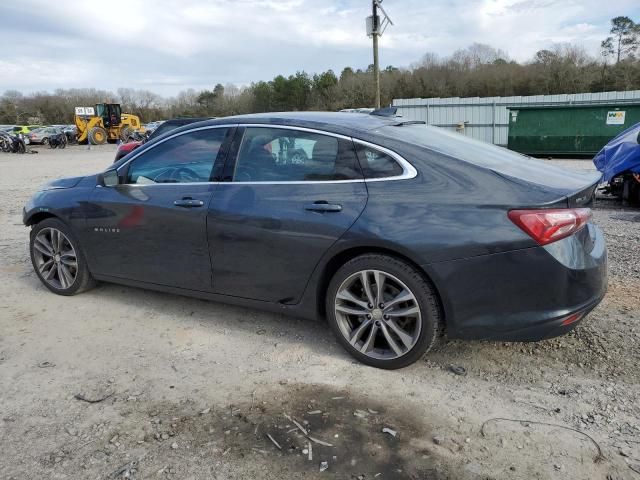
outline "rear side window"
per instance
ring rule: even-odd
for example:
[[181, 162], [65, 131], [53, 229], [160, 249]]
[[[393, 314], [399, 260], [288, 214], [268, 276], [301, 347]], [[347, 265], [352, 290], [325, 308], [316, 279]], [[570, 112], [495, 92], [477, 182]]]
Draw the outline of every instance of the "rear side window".
[[397, 161], [387, 154], [373, 148], [360, 144], [356, 144], [357, 155], [365, 178], [370, 179], [385, 178], [398, 176], [403, 174], [403, 168], [399, 165]]
[[269, 182], [354, 180], [363, 178], [357, 160], [352, 142], [327, 135], [318, 134], [299, 130], [272, 128], [250, 127], [245, 131], [235, 166], [234, 182]]

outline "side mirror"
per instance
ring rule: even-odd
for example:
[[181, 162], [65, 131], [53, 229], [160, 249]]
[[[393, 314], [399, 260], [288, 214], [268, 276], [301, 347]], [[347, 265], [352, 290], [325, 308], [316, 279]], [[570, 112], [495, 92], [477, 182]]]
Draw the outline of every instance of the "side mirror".
[[103, 183], [105, 187], [113, 187], [118, 185], [119, 183], [119, 177], [117, 172], [114, 168], [114, 170], [107, 170], [106, 172], [102, 173], [102, 183]]

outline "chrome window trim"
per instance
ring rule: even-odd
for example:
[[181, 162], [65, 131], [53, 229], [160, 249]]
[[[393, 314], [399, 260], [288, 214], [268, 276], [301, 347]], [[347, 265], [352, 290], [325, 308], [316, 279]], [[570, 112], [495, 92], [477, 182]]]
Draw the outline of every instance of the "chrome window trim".
[[[237, 124], [227, 124], [223, 125], [213, 125], [200, 127], [173, 134], [159, 142], [153, 145], [149, 148], [137, 153], [130, 159], [115, 169], [117, 172], [124, 167], [137, 158], [141, 155], [153, 149], [167, 141], [176, 137], [190, 133], [203, 130], [223, 128], [230, 128], [237, 127]], [[219, 183], [217, 182], [196, 182], [199, 183]], [[129, 185], [137, 185], [135, 184], [126, 184]]]
[[405, 159], [400, 155], [389, 149], [373, 143], [344, 135], [306, 127], [289, 126], [273, 124], [241, 124], [240, 127], [250, 127], [267, 128], [295, 130], [335, 137], [357, 143], [382, 152], [393, 158], [402, 168], [404, 172], [400, 175], [370, 179], [335, 180], [321, 181], [282, 181], [228, 182], [223, 182], [226, 183], [249, 185], [272, 184], [330, 184], [353, 183], [363, 183], [411, 179], [417, 177], [417, 170]]
[[414, 179], [417, 175], [417, 171], [409, 161], [394, 151], [380, 145], [356, 138], [336, 133], [305, 127], [274, 124], [220, 124], [195, 128], [173, 134], [147, 149], [138, 153], [117, 168], [117, 172], [144, 153], [169, 140], [182, 135], [197, 131], [211, 129], [241, 127], [282, 129], [301, 131], [329, 136], [353, 142], [382, 152], [391, 157], [404, 169], [401, 175], [386, 177], [367, 179], [335, 180], [319, 181], [272, 181], [226, 182], [195, 182], [140, 184], [122, 184], [128, 186], [143, 187], [163, 185], [167, 186], [186, 185], [222, 184], [233, 185], [275, 185], [322, 184], [368, 183], [375, 182], [392, 181]]
[[336, 133], [305, 127], [292, 126], [288, 125], [270, 124], [239, 124], [238, 127], [263, 128], [281, 129], [288, 130], [294, 130], [301, 131], [335, 137], [340, 138], [344, 140], [352, 140], [352, 138], [348, 136]]
[[368, 179], [365, 179], [365, 182], [374, 182], [387, 181], [411, 179], [417, 177], [417, 171], [413, 165], [403, 157], [394, 151], [373, 143], [353, 138], [353, 142], [383, 152], [399, 163], [403, 170], [402, 174], [394, 176]]

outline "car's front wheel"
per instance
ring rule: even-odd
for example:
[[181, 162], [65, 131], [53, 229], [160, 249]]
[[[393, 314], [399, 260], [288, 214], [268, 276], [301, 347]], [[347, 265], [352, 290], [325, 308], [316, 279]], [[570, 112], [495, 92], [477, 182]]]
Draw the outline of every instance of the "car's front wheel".
[[415, 362], [434, 346], [443, 331], [443, 321], [437, 296], [431, 284], [414, 267], [399, 259], [390, 256], [377, 254], [365, 254], [350, 260], [337, 271], [330, 283], [327, 294], [326, 311], [329, 322], [339, 341], [350, 354], [365, 364], [384, 369], [398, 369]]
[[33, 227], [30, 237], [30, 255], [34, 269], [39, 278], [48, 289], [57, 294], [64, 295], [74, 295], [92, 287], [95, 283], [90, 273], [76, 238], [68, 227], [58, 219], [50, 218], [44, 220]]

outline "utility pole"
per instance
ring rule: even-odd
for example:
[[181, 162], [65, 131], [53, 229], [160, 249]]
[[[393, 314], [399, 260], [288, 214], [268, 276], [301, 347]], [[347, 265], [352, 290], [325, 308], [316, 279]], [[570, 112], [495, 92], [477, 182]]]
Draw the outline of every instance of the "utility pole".
[[372, 32], [373, 48], [373, 63], [374, 77], [375, 99], [375, 108], [378, 109], [381, 107], [380, 96], [380, 74], [379, 70], [378, 47], [378, 32], [379, 18], [377, 12], [377, 4], [376, 0], [372, 0], [372, 18], [373, 28]]
[[[372, 37], [373, 45], [373, 60], [375, 99], [375, 108], [379, 109], [381, 105], [380, 96], [380, 74], [379, 67], [378, 44], [378, 38], [382, 35], [389, 24], [393, 25], [393, 23], [390, 19], [381, 5], [383, 0], [372, 0], [372, 15], [366, 19], [367, 35]], [[378, 13], [378, 9], [383, 13], [381, 17]]]

